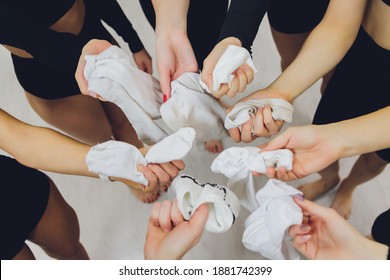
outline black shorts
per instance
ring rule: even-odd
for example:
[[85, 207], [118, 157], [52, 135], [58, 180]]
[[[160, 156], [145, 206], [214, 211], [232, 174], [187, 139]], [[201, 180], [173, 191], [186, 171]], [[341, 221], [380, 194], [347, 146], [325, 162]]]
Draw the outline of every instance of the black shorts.
[[14, 258], [24, 245], [25, 241], [39, 222], [45, 212], [48, 202], [50, 190], [49, 180], [46, 175], [41, 172], [22, 165], [15, 160], [5, 156], [0, 156], [0, 169], [4, 176], [2, 176], [0, 206], [1, 204], [1, 219], [0, 258], [3, 260]]
[[[27, 59], [12, 55], [13, 64], [17, 78], [24, 90], [38, 97], [49, 100], [58, 99], [80, 94], [80, 90], [74, 76], [75, 72], [69, 73], [60, 69], [53, 69], [49, 66], [40, 62], [35, 59]], [[113, 39], [109, 32], [104, 27], [101, 22], [99, 17], [92, 12], [87, 12], [93, 10], [88, 8], [88, 5], [93, 4], [93, 1], [85, 1], [85, 15], [83, 27], [79, 35], [88, 39], [100, 39], [110, 41]]]
[[316, 27], [323, 17], [328, 6], [330, 0], [272, 0], [267, 14], [271, 26], [276, 30], [282, 33], [291, 34], [296, 34], [309, 32]]
[[[362, 27], [361, 27], [354, 43], [346, 55], [337, 66], [333, 75], [319, 103], [314, 117], [313, 124], [326, 124], [346, 120], [368, 114], [390, 105], [390, 50], [386, 50], [377, 44]], [[390, 149], [386, 149], [377, 152], [380, 157], [390, 163]], [[367, 132], [362, 130], [362, 134]]]
[[383, 244], [390, 246], [390, 209], [388, 209], [388, 210], [378, 216], [374, 222], [373, 226], [372, 227], [371, 234], [374, 240]]
[[[191, 43], [198, 65], [199, 69], [203, 69], [203, 62], [218, 42], [219, 35], [228, 9], [229, 0], [192, 0], [190, 4], [187, 17], [187, 31], [189, 40]], [[154, 29], [156, 24], [155, 19], [155, 14], [151, 0], [140, 0], [140, 3], [146, 17]]]

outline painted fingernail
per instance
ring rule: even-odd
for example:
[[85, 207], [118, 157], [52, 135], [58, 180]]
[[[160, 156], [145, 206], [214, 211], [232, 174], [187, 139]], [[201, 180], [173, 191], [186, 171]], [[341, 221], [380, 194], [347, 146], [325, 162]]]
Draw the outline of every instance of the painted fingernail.
[[167, 95], [164, 94], [163, 97], [163, 102], [165, 103], [167, 100]]
[[298, 194], [294, 195], [294, 197], [301, 201], [305, 200], [304, 199], [303, 195], [301, 194]]

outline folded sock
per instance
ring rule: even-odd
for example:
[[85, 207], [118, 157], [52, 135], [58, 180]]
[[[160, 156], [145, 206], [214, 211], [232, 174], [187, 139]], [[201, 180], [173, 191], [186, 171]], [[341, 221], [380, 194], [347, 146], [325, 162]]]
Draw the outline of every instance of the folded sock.
[[260, 173], [266, 173], [267, 167], [278, 167], [285, 166], [287, 170], [292, 170], [293, 153], [287, 149], [263, 152], [259, 148], [253, 147], [232, 147], [225, 150], [215, 158], [211, 166], [211, 170], [216, 173], [220, 173], [229, 178], [228, 183], [228, 187], [237, 194], [242, 205], [250, 211], [254, 210], [259, 206], [255, 198], [255, 190], [253, 176], [250, 171], [254, 171]]
[[156, 143], [168, 135], [153, 120], [160, 118], [160, 107], [163, 102], [159, 82], [152, 76], [138, 69], [131, 64], [130, 59], [126, 53], [117, 46], [112, 46], [107, 49], [98, 55], [89, 55], [85, 56], [86, 62], [84, 73], [85, 77], [88, 82], [88, 90], [97, 94], [120, 107], [134, 128], [140, 140], [149, 145]]
[[257, 72], [249, 52], [244, 48], [233, 45], [229, 45], [225, 51], [216, 64], [212, 74], [213, 78], [213, 90], [210, 90], [207, 85], [200, 80], [201, 85], [207, 92], [211, 93], [219, 90], [222, 83], [226, 83], [230, 84], [234, 77], [233, 73], [242, 65], [246, 64], [253, 69], [254, 73]]
[[242, 242], [247, 249], [258, 252], [266, 258], [282, 260], [285, 259], [299, 259], [299, 255], [294, 248], [287, 232], [291, 225], [302, 223], [302, 210], [294, 201], [292, 196], [303, 193], [285, 183], [278, 180], [270, 179], [265, 186], [256, 193], [256, 198], [260, 206], [249, 216], [245, 222], [245, 229], [243, 235]]
[[148, 185], [148, 181], [142, 173], [137, 170], [137, 166], [140, 164], [145, 166], [149, 163], [163, 163], [183, 159], [191, 149], [195, 136], [195, 131], [191, 128], [182, 128], [177, 132], [169, 136], [160, 142], [154, 145], [148, 152], [144, 158], [138, 149], [134, 146], [124, 142], [116, 141], [111, 140], [94, 146], [89, 151], [86, 156], [86, 163], [89, 171], [98, 174], [101, 179], [106, 179], [111, 176], [121, 178], [128, 179], [146, 186]]
[[238, 102], [229, 113], [226, 117], [224, 125], [226, 129], [236, 128], [237, 127], [241, 128], [241, 125], [245, 123], [250, 120], [251, 116], [254, 116], [258, 109], [258, 108], [262, 108], [266, 105], [270, 105], [272, 109], [272, 115], [275, 120], [282, 120], [289, 123], [292, 119], [294, 108], [291, 104], [283, 99], [279, 98], [263, 98], [265, 99], [249, 100], [242, 102]]
[[209, 183], [202, 184], [190, 175], [182, 174], [174, 179], [168, 192], [173, 192], [178, 202], [178, 206], [185, 220], [189, 220], [199, 206], [203, 204], [207, 204], [209, 210], [208, 219], [205, 226], [205, 229], [211, 232], [220, 233], [227, 231], [234, 223], [238, 216], [240, 211], [240, 204], [235, 194], [225, 187], [221, 185]]
[[196, 133], [196, 140], [202, 143], [209, 140], [220, 140], [226, 137], [227, 133], [223, 124], [225, 117], [225, 110], [217, 100], [209, 94], [205, 93], [199, 84], [199, 73], [184, 73], [183, 75], [171, 83], [171, 98], [161, 106], [160, 110], [162, 118], [169, 128], [175, 131], [182, 127], [191, 127], [195, 129]]

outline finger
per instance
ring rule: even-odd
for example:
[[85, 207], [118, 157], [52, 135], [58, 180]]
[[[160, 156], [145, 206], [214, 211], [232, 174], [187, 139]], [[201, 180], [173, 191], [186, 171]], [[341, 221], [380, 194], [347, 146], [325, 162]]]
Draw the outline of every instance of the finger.
[[231, 82], [228, 90], [225, 95], [230, 98], [234, 98], [236, 95], [238, 91], [239, 87], [239, 82], [238, 77], [234, 77], [234, 78]]
[[248, 64], [244, 64], [244, 65], [240, 67], [245, 73], [247, 80], [247, 84], [250, 84], [254, 79], [254, 72], [252, 68]]
[[235, 73], [237, 77], [239, 82], [238, 91], [239, 92], [241, 93], [245, 91], [247, 84], [248, 83], [246, 75], [244, 71], [240, 68], [238, 68], [235, 72]]
[[294, 225], [289, 228], [288, 233], [290, 236], [294, 238], [295, 237], [298, 235], [302, 235], [307, 234], [309, 233], [311, 229], [310, 225], [304, 224], [300, 224], [302, 225]]
[[163, 186], [167, 185], [170, 180], [170, 176], [166, 172], [160, 165], [156, 164], [150, 164], [149, 163], [148, 168], [153, 171], [153, 173], [157, 176], [158, 180], [158, 185], [161, 187], [165, 187]]
[[208, 63], [207, 63], [205, 59], [203, 66], [204, 64], [200, 78], [201, 78], [202, 82], [204, 82], [207, 86], [211, 93], [213, 92], [213, 82], [212, 69], [209, 69], [212, 67], [213, 69], [215, 65], [212, 65], [212, 66]]
[[164, 201], [163, 201], [160, 209], [159, 218], [159, 222], [160, 226], [164, 232], [167, 232], [171, 231], [172, 227], [171, 214], [171, 209], [172, 205], [171, 201], [167, 200], [166, 200]]
[[249, 121], [248, 121], [241, 126], [241, 140], [245, 143], [249, 143], [253, 141], [254, 140], [253, 135], [253, 117], [251, 116]]
[[165, 98], [169, 99], [171, 95], [171, 88], [170, 86], [171, 82], [171, 78], [169, 73], [164, 73], [163, 71], [159, 71], [160, 73], [160, 82], [162, 93], [167, 97]]
[[177, 176], [179, 171], [173, 164], [169, 162], [170, 163], [164, 163], [160, 164], [160, 168], [161, 166], [163, 169], [170, 177], [169, 181]]
[[266, 172], [267, 177], [272, 178], [276, 178], [276, 169], [273, 167], [267, 167]]
[[254, 134], [258, 137], [268, 137], [270, 136], [269, 132], [265, 126], [264, 125], [264, 119], [263, 112], [263, 108], [259, 108], [255, 115], [254, 122], [254, 128], [253, 126]]
[[152, 64], [151, 60], [149, 60], [145, 63], [146, 65], [146, 71], [148, 74], [152, 74], [153, 70]]
[[201, 236], [208, 218], [208, 208], [207, 204], [204, 204], [197, 208], [197, 209], [189, 221], [190, 226], [195, 236]]
[[83, 54], [80, 58], [75, 74], [75, 78], [77, 82], [81, 92], [84, 95], [89, 95], [88, 90], [88, 83], [84, 75], [84, 71], [86, 63]]
[[279, 132], [278, 127], [275, 120], [273, 118], [272, 114], [272, 110], [270, 106], [268, 105], [266, 105], [263, 109], [263, 119], [264, 125], [269, 132], [270, 135], [273, 135]]
[[241, 142], [241, 133], [239, 128], [231, 128], [233, 129], [229, 129], [229, 133], [233, 141], [237, 143]]
[[153, 225], [157, 227], [160, 227], [159, 221], [159, 217], [160, 213], [161, 203], [157, 202], [155, 202], [152, 207], [150, 216], [150, 220], [151, 220]]
[[213, 93], [212, 93], [214, 97], [219, 98], [223, 97], [229, 90], [229, 85], [225, 83], [223, 85], [222, 83], [220, 87], [217, 91], [213, 91]]
[[185, 168], [185, 164], [184, 161], [180, 160], [174, 160], [170, 162], [174, 165], [176, 165], [174, 166], [180, 170], [183, 170]]
[[[274, 138], [269, 142], [267, 144], [263, 149], [263, 151], [270, 151], [279, 149], [286, 148], [287, 145], [291, 136], [291, 130], [289, 127], [286, 131], [280, 134]], [[256, 122], [255, 125], [256, 127]]]
[[177, 199], [174, 199], [173, 204], [172, 202], [171, 215], [171, 219], [174, 226], [176, 226], [183, 222], [184, 220], [184, 219], [180, 210], [178, 206]]
[[281, 179], [285, 177], [287, 173], [287, 170], [285, 166], [283, 166], [279, 167], [276, 171], [276, 177], [279, 179]]
[[217, 153], [221, 153], [223, 151], [223, 147], [222, 142], [218, 142], [217, 144], [216, 142], [216, 151]]
[[151, 170], [147, 167], [142, 165], [138, 165], [137, 168], [137, 170], [141, 172], [145, 177], [148, 181], [148, 186], [145, 186], [145, 191], [150, 192], [157, 189], [158, 185], [158, 177], [154, 174], [152, 170]]
[[320, 218], [325, 221], [329, 221], [335, 218], [335, 215], [337, 215], [337, 213], [334, 209], [325, 207], [318, 204], [307, 199], [303, 199], [303, 200], [298, 196], [294, 196], [294, 200], [302, 209], [302, 210], [306, 211], [312, 216], [316, 216]]
[[306, 242], [308, 242], [310, 240], [311, 236], [310, 234], [305, 234], [307, 235], [298, 235], [294, 238], [293, 243], [294, 247], [300, 252], [303, 254], [306, 252], [307, 245]]

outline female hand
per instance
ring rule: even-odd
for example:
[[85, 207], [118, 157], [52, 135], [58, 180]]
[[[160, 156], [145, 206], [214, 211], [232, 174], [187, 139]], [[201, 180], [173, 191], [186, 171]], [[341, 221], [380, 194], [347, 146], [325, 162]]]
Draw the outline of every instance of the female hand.
[[199, 242], [205, 226], [208, 216], [208, 208], [205, 204], [199, 207], [189, 221], [184, 221], [176, 200], [172, 203], [171, 201], [165, 201], [161, 203], [154, 203], [151, 213], [148, 226], [144, 248], [144, 253], [145, 259], [180, 259], [192, 248]]

